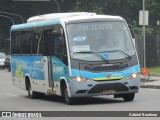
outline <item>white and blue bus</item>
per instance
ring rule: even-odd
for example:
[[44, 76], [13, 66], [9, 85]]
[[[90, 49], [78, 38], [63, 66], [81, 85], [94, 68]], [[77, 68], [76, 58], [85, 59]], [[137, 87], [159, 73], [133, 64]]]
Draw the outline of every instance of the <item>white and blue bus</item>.
[[122, 98], [126, 101], [133, 101], [136, 93], [138, 93], [140, 85], [140, 67], [130, 31], [126, 22], [123, 18], [118, 16], [98, 15], [94, 13], [87, 13], [83, 12], [78, 13], [61, 13], [49, 14], [32, 17], [26, 23], [12, 26], [11, 31], [11, 65], [13, 84], [14, 85], [20, 88], [28, 91], [28, 95], [32, 98], [36, 98], [40, 95], [51, 94], [62, 96], [67, 104], [71, 104], [74, 102], [74, 98], [79, 97], [103, 95], [114, 95], [115, 98]]

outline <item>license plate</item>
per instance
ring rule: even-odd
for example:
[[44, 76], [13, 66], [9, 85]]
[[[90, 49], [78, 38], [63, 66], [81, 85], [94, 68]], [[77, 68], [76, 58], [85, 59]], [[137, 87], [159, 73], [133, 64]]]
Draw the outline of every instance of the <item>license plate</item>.
[[105, 90], [101, 92], [103, 93], [101, 94], [106, 95], [113, 95], [115, 91], [113, 90]]

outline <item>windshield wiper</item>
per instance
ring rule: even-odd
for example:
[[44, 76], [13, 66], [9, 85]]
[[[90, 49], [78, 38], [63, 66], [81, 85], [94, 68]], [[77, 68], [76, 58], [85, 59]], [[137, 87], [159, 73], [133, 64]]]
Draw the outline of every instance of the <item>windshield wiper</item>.
[[110, 51], [103, 51], [98, 53], [110, 52], [117, 52], [118, 51], [124, 54], [129, 58], [131, 59], [131, 56], [124, 52], [125, 51], [117, 50], [114, 50]]
[[109, 63], [109, 61], [101, 56], [101, 55], [96, 52], [92, 51], [82, 51], [80, 52], [75, 52], [72, 54], [79, 53], [90, 53], [94, 54], [102, 60], [106, 62], [107, 63]]

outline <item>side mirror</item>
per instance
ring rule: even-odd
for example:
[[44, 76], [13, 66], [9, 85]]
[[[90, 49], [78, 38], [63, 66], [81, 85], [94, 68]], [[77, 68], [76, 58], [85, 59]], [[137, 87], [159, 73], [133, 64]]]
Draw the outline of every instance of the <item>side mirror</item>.
[[135, 47], [135, 38], [132, 38], [133, 44]]
[[64, 32], [62, 28], [60, 28], [60, 31], [61, 37], [64, 36]]
[[128, 25], [133, 39], [134, 37], [135, 39], [134, 30], [133, 26], [129, 24], [130, 25]]
[[62, 46], [66, 45], [65, 44], [65, 40], [63, 36], [61, 37], [60, 38]]
[[64, 32], [62, 28], [60, 28], [60, 39], [63, 47], [65, 45]]

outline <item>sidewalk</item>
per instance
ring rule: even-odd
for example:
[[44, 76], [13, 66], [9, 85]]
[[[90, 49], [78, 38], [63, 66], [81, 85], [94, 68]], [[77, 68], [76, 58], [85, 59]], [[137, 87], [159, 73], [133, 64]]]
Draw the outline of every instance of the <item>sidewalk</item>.
[[150, 76], [149, 80], [147, 81], [141, 80], [141, 88], [149, 88], [156, 89], [160, 89], [160, 76]]

